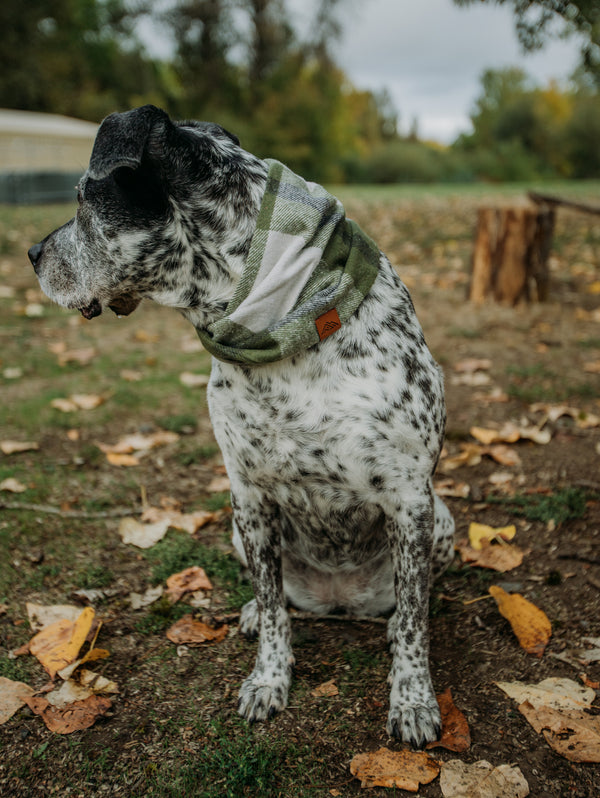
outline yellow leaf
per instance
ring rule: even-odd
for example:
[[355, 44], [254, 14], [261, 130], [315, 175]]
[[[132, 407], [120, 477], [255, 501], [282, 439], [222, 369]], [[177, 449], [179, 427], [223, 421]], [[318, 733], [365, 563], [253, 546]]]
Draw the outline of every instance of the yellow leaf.
[[91, 628], [95, 613], [92, 608], [86, 607], [74, 623], [65, 619], [57, 621], [44, 629], [32, 638], [29, 645], [30, 651], [40, 662], [52, 679], [57, 672], [75, 660]]
[[468, 534], [471, 547], [477, 551], [482, 550], [482, 540], [486, 540], [490, 542], [495, 539], [501, 539], [505, 541], [509, 541], [513, 539], [516, 534], [516, 526], [512, 525], [504, 527], [496, 528], [483, 524], [471, 522], [469, 528]]
[[417, 793], [420, 784], [430, 783], [438, 775], [440, 767], [437, 762], [424, 752], [400, 751], [392, 751], [383, 747], [374, 752], [358, 754], [352, 760], [350, 764], [351, 773], [360, 780], [362, 787], [395, 787]]
[[502, 615], [510, 622], [511, 626], [521, 645], [528, 653], [541, 657], [550, 639], [552, 632], [551, 624], [545, 613], [518, 593], [510, 594], [498, 586], [491, 586], [488, 591], [494, 598]]
[[112, 465], [126, 467], [137, 466], [140, 462], [136, 456], [129, 454], [124, 454], [109, 452], [106, 455], [107, 461]]

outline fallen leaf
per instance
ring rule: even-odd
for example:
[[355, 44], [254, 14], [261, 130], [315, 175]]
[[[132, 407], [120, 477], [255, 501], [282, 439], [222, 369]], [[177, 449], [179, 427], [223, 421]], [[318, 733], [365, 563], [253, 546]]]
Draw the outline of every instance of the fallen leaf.
[[27, 487], [16, 479], [14, 478], [8, 478], [0, 481], [0, 491], [3, 491], [15, 493], [21, 493], [27, 490]]
[[513, 443], [519, 440], [520, 436], [519, 430], [512, 422], [507, 422], [500, 430], [484, 428], [476, 426], [470, 427], [470, 433], [476, 440], [485, 445], [490, 445], [496, 443]]
[[120, 371], [120, 377], [126, 381], [133, 382], [141, 381], [143, 378], [143, 373], [139, 371], [135, 370], [128, 369], [124, 369]]
[[62, 367], [71, 362], [75, 362], [83, 366], [89, 364], [96, 356], [97, 352], [94, 347], [87, 347], [69, 351], [65, 349], [63, 343], [63, 347], [62, 351], [58, 351], [58, 347], [49, 347], [58, 357], [58, 364]]
[[470, 732], [468, 724], [464, 715], [454, 704], [450, 687], [445, 692], [437, 696], [437, 700], [440, 707], [442, 726], [442, 733], [439, 741], [430, 743], [425, 747], [428, 749], [442, 747], [455, 752], [463, 752], [469, 749], [471, 742]]
[[529, 550], [524, 550], [513, 544], [492, 544], [485, 540], [481, 540], [481, 548], [478, 552], [468, 544], [467, 540], [463, 539], [456, 544], [456, 548], [459, 552], [463, 562], [473, 566], [491, 569], [503, 573], [518, 567]]
[[552, 749], [572, 762], [600, 763], [600, 717], [591, 715], [582, 710], [559, 711], [555, 709], [544, 707], [536, 709], [528, 701], [518, 706], [519, 710], [537, 732], [542, 734]]
[[33, 696], [27, 699], [26, 703], [34, 713], [41, 716], [48, 729], [53, 732], [61, 734], [68, 734], [91, 727], [97, 719], [106, 713], [112, 707], [112, 701], [108, 698], [96, 695], [92, 695], [85, 699], [73, 702], [63, 707], [55, 707], [43, 696]]
[[48, 626], [34, 636], [29, 644], [29, 650], [38, 660], [53, 679], [59, 670], [70, 664], [76, 659], [83, 644], [92, 626], [95, 614], [93, 609], [89, 607], [83, 610], [75, 621], [60, 620]]
[[536, 403], [530, 406], [531, 412], [543, 412], [549, 421], [555, 422], [560, 418], [564, 416], [570, 416], [575, 422], [577, 427], [583, 429], [592, 428], [600, 426], [600, 417], [574, 407], [566, 405], [555, 405], [544, 403]]
[[489, 591], [497, 603], [500, 613], [510, 622], [511, 626], [521, 645], [528, 653], [541, 657], [550, 639], [552, 632], [551, 624], [545, 613], [518, 593], [510, 594], [498, 586], [490, 586]]
[[226, 476], [219, 476], [213, 478], [206, 488], [207, 492], [213, 492], [217, 493], [226, 492], [230, 490], [230, 479]]
[[479, 393], [475, 393], [473, 397], [474, 401], [486, 404], [493, 403], [505, 403], [509, 402], [510, 398], [501, 388], [495, 387], [488, 394]]
[[168, 639], [177, 645], [183, 644], [192, 646], [201, 644], [205, 642], [221, 642], [226, 636], [228, 632], [228, 626], [225, 624], [220, 627], [215, 629], [202, 622], [197, 620], [191, 615], [186, 615], [169, 628], [166, 634]]
[[82, 612], [81, 607], [73, 605], [42, 605], [30, 602], [26, 602], [26, 608], [30, 626], [33, 631], [37, 632], [59, 621], [64, 620], [75, 622]]
[[83, 669], [77, 673], [77, 680], [70, 678], [60, 684], [59, 688], [47, 693], [46, 697], [49, 703], [54, 707], [63, 708], [77, 701], [82, 701], [96, 694], [115, 694], [119, 692], [118, 687], [115, 683], [98, 674], [88, 670]]
[[514, 443], [521, 439], [527, 439], [539, 444], [548, 444], [552, 436], [550, 430], [537, 427], [518, 426], [511, 422], [506, 422], [500, 430], [473, 426], [470, 430], [470, 434], [481, 443], [485, 445], [489, 445], [501, 443]]
[[176, 603], [185, 594], [189, 592], [194, 592], [198, 590], [212, 590], [213, 586], [203, 569], [197, 566], [192, 566], [179, 573], [170, 576], [167, 580], [167, 597], [171, 603]]
[[112, 465], [124, 467], [130, 467], [139, 465], [140, 461], [138, 457], [130, 454], [123, 454], [111, 452], [106, 452], [106, 460]]
[[350, 764], [350, 772], [361, 781], [361, 787], [395, 787], [417, 793], [420, 784], [426, 784], [432, 781], [438, 775], [440, 768], [437, 762], [424, 752], [400, 751], [392, 751], [383, 747], [374, 752], [358, 754], [352, 760]]
[[180, 382], [185, 386], [191, 388], [202, 387], [206, 387], [210, 379], [208, 375], [202, 374], [197, 374], [189, 372], [182, 372], [179, 377]]
[[4, 677], [0, 677], [0, 724], [5, 724], [26, 702], [24, 697], [33, 695], [34, 691], [30, 686], [22, 682], [14, 681]]
[[490, 383], [491, 379], [489, 375], [481, 371], [467, 372], [457, 375], [452, 375], [449, 382], [453, 385], [464, 385], [470, 387], [481, 387]]
[[461, 444], [461, 451], [459, 454], [445, 458], [441, 461], [440, 468], [443, 473], [450, 471], [463, 466], [474, 466], [480, 464], [482, 457], [482, 450], [478, 445], [472, 444]]
[[490, 456], [493, 460], [501, 465], [508, 466], [519, 466], [521, 463], [521, 459], [519, 455], [515, 450], [504, 444], [495, 444], [482, 449], [482, 453]]
[[176, 442], [179, 438], [179, 434], [169, 431], [161, 430], [154, 433], [146, 435], [140, 434], [134, 434], [123, 436], [115, 445], [110, 445], [99, 443], [98, 446], [104, 453], [127, 454], [128, 453], [148, 451], [153, 448], [164, 445]]
[[492, 360], [485, 358], [466, 358], [456, 363], [454, 367], [455, 371], [463, 373], [470, 373], [482, 370], [489, 370], [492, 364]]
[[169, 527], [168, 521], [164, 520], [154, 523], [143, 523], [131, 517], [126, 517], [121, 520], [119, 526], [118, 533], [121, 538], [123, 543], [133, 545], [139, 548], [146, 549], [152, 547], [162, 539], [166, 533]]
[[166, 521], [170, 527], [188, 532], [189, 534], [193, 534], [199, 529], [210, 523], [217, 521], [219, 517], [218, 513], [200, 510], [195, 512], [184, 514], [175, 509], [170, 510], [152, 507], [147, 507], [140, 518], [144, 522], [158, 523], [156, 522]]
[[155, 588], [149, 588], [142, 594], [140, 594], [133, 592], [129, 594], [129, 599], [132, 609], [135, 610], [143, 608], [150, 605], [159, 599], [163, 593], [163, 587], [160, 585]]
[[79, 410], [88, 410], [95, 409], [106, 401], [105, 397], [93, 394], [74, 394], [67, 398], [57, 398], [51, 401], [51, 406], [65, 413], [72, 412]]
[[584, 372], [591, 373], [600, 374], [600, 359], [593, 361], [588, 361], [583, 364], [583, 368]]
[[339, 694], [339, 691], [333, 679], [319, 685], [311, 691], [311, 695], [318, 698], [325, 697], [333, 697]]
[[134, 337], [136, 341], [146, 343], [153, 343], [158, 342], [160, 336], [156, 333], [151, 333], [143, 329], [139, 329], [134, 332]]
[[499, 688], [518, 703], [528, 703], [536, 709], [543, 707], [549, 707], [559, 710], [582, 710], [590, 707], [595, 698], [595, 690], [583, 686], [570, 679], [562, 677], [550, 677], [540, 681], [537, 685], [520, 682], [495, 682]]
[[469, 484], [464, 482], [457, 482], [450, 478], [439, 480], [435, 481], [435, 491], [438, 495], [443, 497], [466, 498], [469, 496], [471, 490]]
[[529, 787], [519, 767], [504, 764], [496, 767], [484, 760], [469, 764], [456, 759], [441, 764], [440, 785], [444, 798], [508, 798], [526, 798], [529, 794]]
[[500, 540], [508, 542], [513, 539], [516, 534], [516, 526], [512, 525], [505, 527], [496, 528], [483, 524], [471, 522], [468, 531], [469, 543], [474, 550], [479, 551], [482, 549], [482, 541], [492, 542], [494, 540]]
[[27, 442], [7, 440], [0, 442], [0, 450], [6, 455], [7, 455], [40, 449], [38, 443], [34, 442]]

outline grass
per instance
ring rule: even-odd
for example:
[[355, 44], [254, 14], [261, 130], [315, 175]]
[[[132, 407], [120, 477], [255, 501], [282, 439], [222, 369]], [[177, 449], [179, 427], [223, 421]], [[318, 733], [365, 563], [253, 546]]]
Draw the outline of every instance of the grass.
[[487, 502], [503, 505], [515, 515], [526, 518], [531, 521], [540, 521], [546, 523], [552, 521], [557, 524], [570, 520], [582, 518], [586, 511], [586, 503], [594, 494], [579, 488], [567, 487], [549, 494], [523, 494], [509, 497], [487, 496]]

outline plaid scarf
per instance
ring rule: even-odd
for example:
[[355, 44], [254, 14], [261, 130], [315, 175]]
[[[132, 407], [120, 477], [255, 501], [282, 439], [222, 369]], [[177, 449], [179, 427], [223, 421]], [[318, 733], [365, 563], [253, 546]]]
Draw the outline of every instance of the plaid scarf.
[[243, 273], [223, 317], [197, 332], [205, 348], [218, 359], [237, 364], [262, 364], [287, 358], [318, 343], [341, 327], [357, 309], [370, 289], [377, 275], [380, 256], [379, 248], [354, 222], [347, 219], [342, 204], [319, 185], [307, 182], [277, 161], [268, 160], [267, 184]]

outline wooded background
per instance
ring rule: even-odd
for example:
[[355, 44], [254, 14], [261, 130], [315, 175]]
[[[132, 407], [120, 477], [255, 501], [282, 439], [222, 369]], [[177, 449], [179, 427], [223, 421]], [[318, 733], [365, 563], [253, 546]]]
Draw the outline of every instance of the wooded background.
[[[578, 2], [499, 0], [513, 4], [517, 29], [524, 46], [531, 49], [543, 44], [550, 22], [561, 19], [564, 31], [577, 31], [582, 38], [582, 65], [567, 84], [536, 85], [521, 69], [489, 70], [481, 76], [481, 92], [472, 111], [473, 132], [459, 137], [450, 147], [420, 140], [416, 123], [408, 135], [400, 135], [398, 121], [403, 109], [394, 108], [387, 93], [358, 90], [334, 61], [331, 48], [343, 31], [343, 13], [352, 12], [347, 0], [319, 0], [307, 36], [295, 30], [286, 0], [26, 0], [4, 0], [0, 7], [0, 107], [52, 112], [98, 122], [108, 113], [153, 101], [177, 118], [201, 118], [219, 122], [239, 135], [244, 146], [261, 156], [277, 157], [308, 177], [323, 181], [372, 182], [494, 181], [600, 177], [600, 5], [597, 0]], [[143, 17], [151, 17], [158, 29], [174, 41], [172, 56], [165, 61], [150, 57], [135, 33]], [[472, 0], [454, 0], [460, 5], [469, 5]]]

